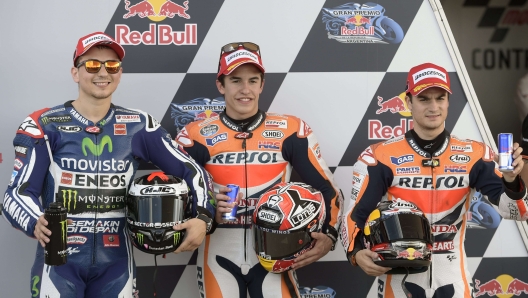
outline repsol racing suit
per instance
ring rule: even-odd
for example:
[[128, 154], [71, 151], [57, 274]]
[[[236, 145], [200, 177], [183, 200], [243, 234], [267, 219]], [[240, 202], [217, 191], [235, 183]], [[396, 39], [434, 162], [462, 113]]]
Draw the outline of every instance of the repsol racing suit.
[[227, 117], [224, 111], [218, 116], [188, 124], [177, 136], [177, 140], [194, 159], [212, 174], [216, 190], [228, 184], [238, 184], [245, 197], [237, 210], [237, 221], [218, 225], [214, 233], [207, 236], [199, 251], [197, 268], [200, 297], [217, 298], [247, 297], [247, 291], [252, 298], [267, 297], [298, 297], [297, 282], [293, 270], [282, 274], [269, 273], [261, 266], [254, 250], [251, 230], [252, 214], [260, 196], [276, 183], [289, 181], [293, 166], [304, 181], [322, 192], [326, 205], [326, 224], [323, 231], [332, 238], [337, 236], [336, 224], [338, 209], [336, 202], [339, 192], [333, 183], [333, 176], [321, 156], [319, 145], [313, 132], [305, 122], [294, 116], [273, 114], [260, 111], [254, 121], [248, 124], [245, 131]]
[[[343, 211], [344, 217], [340, 232], [343, 245], [346, 249], [349, 258], [363, 248], [362, 243], [362, 230], [369, 215], [381, 200], [392, 200], [398, 198], [415, 203], [426, 215], [432, 228], [434, 242], [432, 260], [432, 264], [426, 272], [409, 275], [405, 282], [406, 288], [416, 297], [472, 297], [471, 275], [468, 270], [464, 246], [466, 230], [466, 216], [474, 190], [478, 191], [487, 196], [491, 203], [497, 206], [500, 214], [506, 219], [524, 220], [528, 218], [526, 191], [522, 182], [519, 193], [506, 188], [493, 160], [494, 153], [489, 147], [479, 142], [459, 139], [446, 133], [441, 146], [436, 151], [429, 153], [418, 145], [409, 130], [405, 135], [369, 147], [361, 153], [353, 169], [353, 180], [351, 200], [346, 201]], [[383, 275], [378, 278], [378, 297], [406, 297], [401, 286], [403, 275]]]
[[67, 264], [59, 266], [48, 266], [44, 264], [44, 250], [38, 242], [35, 261], [32, 270], [31, 289], [32, 297], [137, 297], [135, 286], [135, 267], [133, 259], [131, 244], [125, 231], [125, 207], [128, 188], [138, 166], [139, 160], [150, 161], [169, 174], [184, 178], [193, 191], [195, 202], [194, 210], [212, 216], [216, 210], [210, 202], [212, 198], [212, 182], [201, 166], [197, 165], [172, 139], [153, 117], [144, 112], [111, 105], [107, 115], [97, 123], [87, 120], [74, 109], [70, 101], [50, 109], [43, 109], [28, 116], [20, 126], [13, 141], [16, 157], [12, 177], [4, 197], [4, 216], [13, 226], [32, 237], [37, 220], [50, 203], [56, 201], [62, 202], [68, 210], [68, 218], [74, 221], [68, 228], [68, 249]]

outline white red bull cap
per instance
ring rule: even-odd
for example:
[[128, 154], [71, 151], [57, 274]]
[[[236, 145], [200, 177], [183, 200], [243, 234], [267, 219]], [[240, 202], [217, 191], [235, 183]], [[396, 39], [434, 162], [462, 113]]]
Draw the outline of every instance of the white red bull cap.
[[123, 60], [125, 53], [124, 48], [119, 44], [111, 37], [102, 32], [95, 32], [88, 35], [84, 36], [79, 39], [74, 52], [73, 59], [74, 67], [76, 62], [79, 57], [85, 53], [91, 48], [96, 45], [105, 45], [109, 47], [115, 51], [119, 58], [119, 60]]
[[259, 52], [251, 51], [247, 50], [241, 47], [235, 51], [229, 52], [221, 54], [220, 61], [220, 67], [218, 72], [217, 77], [220, 77], [220, 75], [228, 75], [234, 71], [238, 67], [242, 65], [247, 63], [251, 63], [255, 65], [263, 73], [265, 73], [265, 69], [262, 63], [262, 60]]
[[433, 87], [438, 87], [442, 88], [452, 94], [450, 87], [450, 79], [447, 71], [443, 68], [437, 65], [430, 63], [425, 63], [414, 67], [409, 71], [407, 80], [406, 93], [410, 93], [415, 96], [417, 95], [426, 89]]

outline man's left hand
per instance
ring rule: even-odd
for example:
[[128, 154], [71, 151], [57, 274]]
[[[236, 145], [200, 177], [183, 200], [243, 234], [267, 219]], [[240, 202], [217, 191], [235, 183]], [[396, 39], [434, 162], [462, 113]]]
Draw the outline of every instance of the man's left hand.
[[185, 251], [192, 251], [200, 246], [206, 234], [206, 224], [202, 219], [193, 218], [185, 222], [174, 226], [173, 229], [177, 231], [186, 230], [185, 236], [182, 243], [174, 253], [177, 253]]
[[523, 149], [519, 145], [516, 141], [513, 145], [513, 152], [512, 156], [513, 162], [512, 160], [512, 165], [515, 169], [511, 172], [502, 172], [504, 180], [507, 182], [513, 182], [517, 176], [521, 173], [524, 165], [521, 154]]
[[292, 264], [292, 269], [297, 269], [310, 264], [318, 260], [327, 254], [330, 250], [333, 244], [333, 242], [326, 234], [318, 232], [312, 232], [311, 235], [316, 241], [316, 242], [313, 248], [304, 254], [296, 258], [293, 265]]

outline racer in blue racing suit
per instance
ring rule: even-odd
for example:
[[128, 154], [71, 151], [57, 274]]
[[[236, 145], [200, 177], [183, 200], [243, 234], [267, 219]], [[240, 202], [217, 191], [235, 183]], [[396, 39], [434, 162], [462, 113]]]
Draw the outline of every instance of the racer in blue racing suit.
[[[143, 111], [127, 109], [109, 103], [106, 115], [96, 122], [88, 120], [77, 109], [79, 102], [69, 101], [64, 104], [34, 112], [22, 122], [13, 141], [16, 157], [12, 177], [4, 197], [3, 215], [11, 224], [31, 237], [35, 236], [41, 242], [37, 246], [36, 257], [32, 270], [31, 291], [32, 297], [137, 297], [135, 286], [135, 268], [131, 244], [125, 231], [125, 207], [128, 188], [141, 160], [152, 162], [166, 173], [183, 178], [191, 188], [194, 200], [193, 213], [211, 217], [215, 212], [211, 181], [208, 173], [183, 151], [153, 117]], [[73, 221], [67, 228], [68, 249], [67, 264], [59, 266], [44, 265], [44, 250], [37, 226], [42, 219], [43, 209], [55, 201], [62, 202], [68, 211], [68, 218]], [[113, 53], [109, 48], [94, 48], [93, 53]], [[188, 233], [191, 226], [186, 224]], [[103, 72], [101, 66], [98, 76]], [[201, 219], [190, 219], [195, 222]]]

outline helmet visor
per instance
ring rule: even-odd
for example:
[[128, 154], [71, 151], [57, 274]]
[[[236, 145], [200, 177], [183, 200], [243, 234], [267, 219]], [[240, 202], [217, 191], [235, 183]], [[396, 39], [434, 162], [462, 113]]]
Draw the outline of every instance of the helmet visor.
[[261, 227], [254, 224], [253, 226], [254, 242], [254, 247], [256, 252], [259, 256], [268, 257], [275, 260], [284, 258], [291, 257], [296, 253], [300, 251], [311, 243], [312, 239], [307, 230], [289, 231], [277, 231]]
[[432, 237], [429, 224], [426, 218], [422, 216], [417, 216], [416, 214], [404, 213], [396, 214], [381, 220], [370, 228], [371, 234], [371, 240], [375, 245], [385, 243], [401, 240], [420, 240], [425, 241], [428, 243], [432, 243]]
[[177, 223], [183, 221], [185, 217], [185, 211], [187, 203], [187, 194], [183, 195], [153, 196], [129, 196], [128, 200], [129, 215], [135, 217], [135, 221], [139, 223]]

